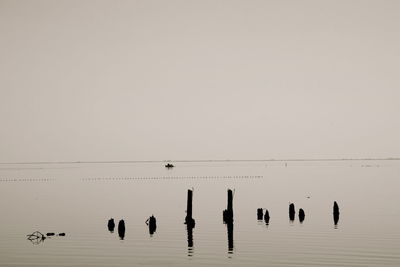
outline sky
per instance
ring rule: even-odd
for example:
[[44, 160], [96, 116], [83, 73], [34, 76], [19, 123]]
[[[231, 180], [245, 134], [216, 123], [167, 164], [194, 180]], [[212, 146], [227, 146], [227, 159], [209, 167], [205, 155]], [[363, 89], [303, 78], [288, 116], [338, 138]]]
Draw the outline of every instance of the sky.
[[220, 0], [120, 1], [0, 1], [0, 162], [56, 161], [159, 160], [229, 159], [339, 158], [400, 157], [400, 15], [400, 1], [379, 0], [291, 1]]

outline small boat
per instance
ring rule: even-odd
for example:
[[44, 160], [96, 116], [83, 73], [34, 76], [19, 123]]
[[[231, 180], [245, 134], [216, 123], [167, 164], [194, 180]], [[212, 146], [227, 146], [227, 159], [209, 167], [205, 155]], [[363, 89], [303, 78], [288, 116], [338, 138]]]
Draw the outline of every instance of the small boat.
[[173, 164], [169, 163], [164, 166], [167, 168], [172, 168], [175, 166]]

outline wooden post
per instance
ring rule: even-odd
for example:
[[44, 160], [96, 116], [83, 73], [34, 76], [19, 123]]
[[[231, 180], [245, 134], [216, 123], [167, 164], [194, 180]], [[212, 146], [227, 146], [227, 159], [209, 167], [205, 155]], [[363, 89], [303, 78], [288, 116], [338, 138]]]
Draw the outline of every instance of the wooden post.
[[269, 212], [267, 209], [264, 216], [264, 219], [267, 225], [269, 224], [270, 217]]
[[124, 220], [120, 220], [118, 226], [118, 233], [121, 240], [123, 240], [125, 236], [125, 225]]
[[223, 219], [225, 223], [233, 223], [233, 194], [232, 190], [228, 189], [228, 198], [227, 209], [223, 211]]
[[295, 215], [295, 207], [293, 203], [292, 202], [289, 206], [289, 217], [290, 221], [294, 221]]
[[333, 212], [335, 214], [339, 214], [340, 212], [339, 211], [339, 207], [336, 201], [334, 201]]
[[333, 212], [333, 214], [335, 229], [339, 221], [339, 216], [340, 212], [339, 211], [339, 207], [336, 201], [334, 201]]
[[263, 218], [263, 209], [262, 208], [258, 208], [257, 211], [257, 220], [262, 220]]
[[187, 216], [188, 218], [192, 218], [192, 204], [193, 194], [192, 190], [188, 190], [187, 199]]
[[233, 213], [233, 195], [232, 190], [228, 189], [228, 200], [227, 209], [228, 211], [232, 211]]
[[192, 190], [188, 190], [187, 197], [187, 208], [186, 212], [187, 214], [185, 220], [185, 224], [189, 225], [187, 226], [193, 228], [195, 225], [195, 221], [192, 216], [192, 208], [193, 192]]
[[305, 218], [305, 213], [303, 209], [300, 209], [299, 212], [299, 220], [301, 224], [304, 220]]

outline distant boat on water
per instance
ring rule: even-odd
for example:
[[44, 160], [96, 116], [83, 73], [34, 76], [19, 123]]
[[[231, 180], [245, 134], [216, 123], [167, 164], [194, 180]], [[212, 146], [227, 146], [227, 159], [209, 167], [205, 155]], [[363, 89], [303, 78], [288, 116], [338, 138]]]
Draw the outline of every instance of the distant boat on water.
[[173, 164], [169, 163], [164, 166], [169, 169], [169, 168], [173, 168], [175, 166]]

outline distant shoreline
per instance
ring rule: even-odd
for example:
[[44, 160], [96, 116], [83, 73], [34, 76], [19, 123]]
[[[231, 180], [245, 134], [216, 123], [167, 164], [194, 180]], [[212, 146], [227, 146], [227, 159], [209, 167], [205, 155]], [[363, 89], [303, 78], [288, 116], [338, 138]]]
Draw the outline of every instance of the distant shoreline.
[[393, 158], [388, 158], [331, 158], [315, 159], [311, 158], [299, 159], [294, 158], [290, 159], [210, 159], [188, 160], [136, 160], [102, 161], [49, 161], [27, 162], [0, 162], [1, 165], [24, 165], [55, 164], [112, 164], [135, 163], [158, 163], [173, 162], [190, 163], [225, 162], [312, 162], [335, 161], [396, 161], [400, 160], [400, 158]]

